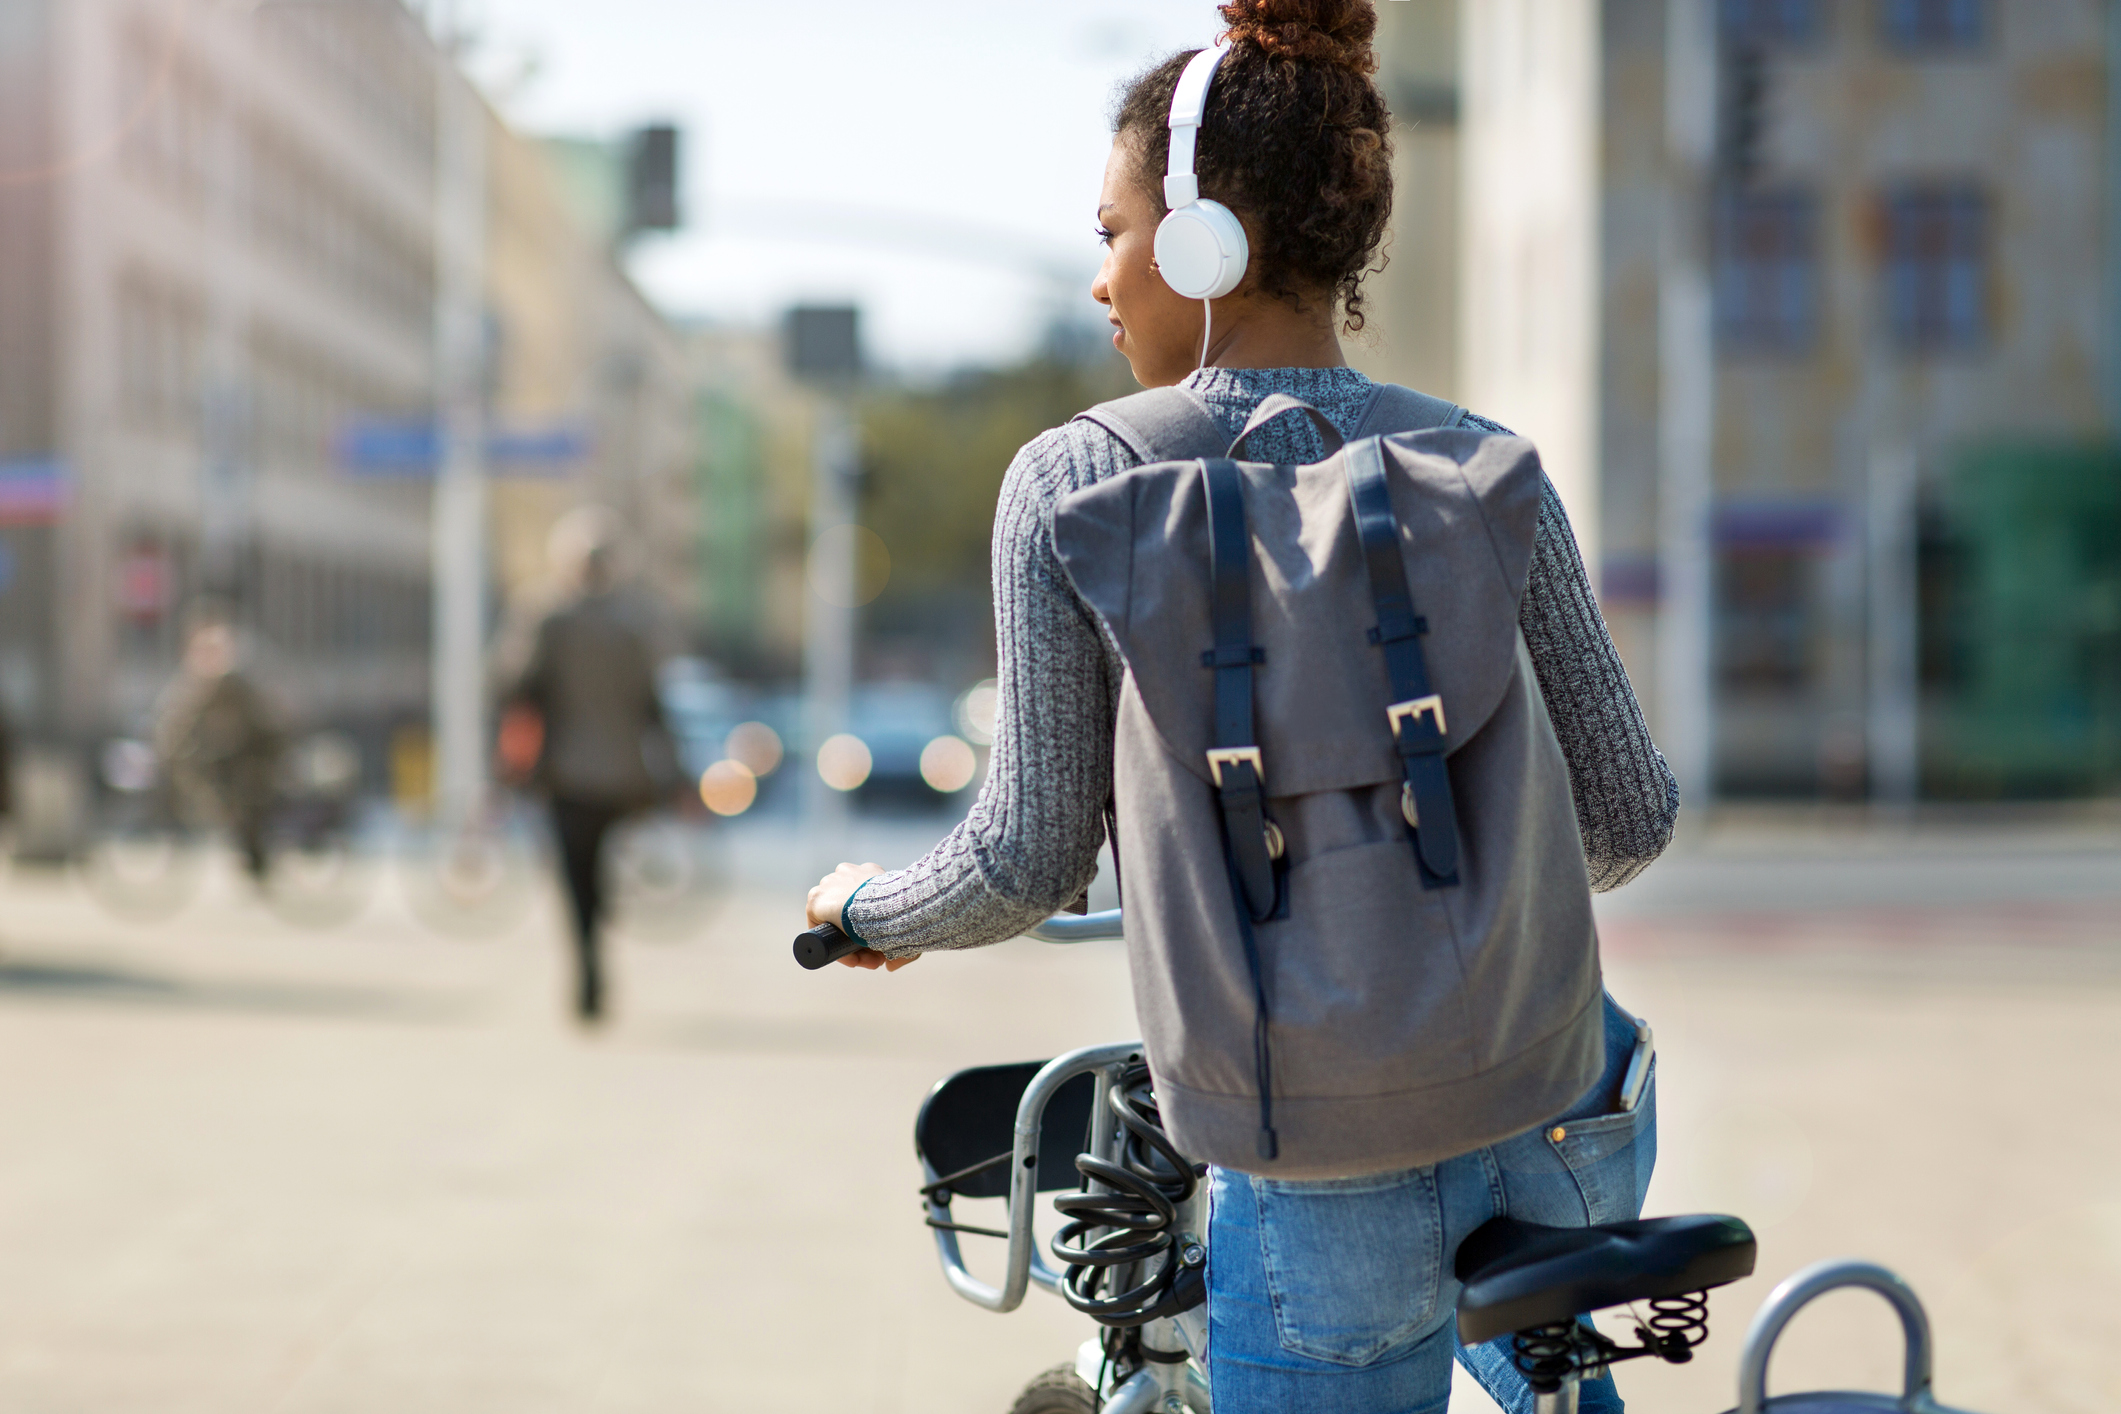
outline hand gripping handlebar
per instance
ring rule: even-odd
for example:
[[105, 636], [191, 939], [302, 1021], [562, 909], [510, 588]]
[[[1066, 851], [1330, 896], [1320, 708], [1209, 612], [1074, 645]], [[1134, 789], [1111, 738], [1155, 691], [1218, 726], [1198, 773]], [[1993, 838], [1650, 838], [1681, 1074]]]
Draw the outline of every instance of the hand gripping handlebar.
[[[1061, 914], [1028, 928], [1025, 935], [1049, 943], [1066, 944], [1122, 937], [1120, 909], [1081, 915]], [[816, 970], [860, 950], [864, 946], [830, 922], [815, 925], [796, 936], [793, 949], [795, 960], [805, 969]]]

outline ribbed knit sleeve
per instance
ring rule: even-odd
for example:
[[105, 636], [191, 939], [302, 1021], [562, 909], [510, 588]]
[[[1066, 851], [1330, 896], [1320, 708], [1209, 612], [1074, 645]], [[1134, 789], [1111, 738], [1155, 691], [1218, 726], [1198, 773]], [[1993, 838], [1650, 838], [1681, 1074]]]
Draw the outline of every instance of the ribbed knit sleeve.
[[1074, 422], [1044, 434], [1022, 448], [1003, 479], [992, 541], [999, 697], [995, 740], [985, 783], [968, 815], [936, 848], [909, 868], [880, 876], [864, 887], [849, 907], [848, 920], [869, 945], [888, 953], [965, 948], [1001, 941], [1073, 902], [1092, 879], [1104, 833], [1101, 815], [1111, 790], [1120, 659], [1089, 608], [1075, 595], [1053, 547], [1053, 506], [1064, 494], [1133, 465], [1135, 459], [1112, 436], [1090, 422]]
[[[996, 737], [986, 781], [969, 813], [935, 849], [908, 868], [880, 875], [856, 894], [846, 916], [865, 941], [888, 954], [966, 948], [1004, 940], [1075, 900], [1094, 875], [1112, 781], [1114, 725], [1123, 666], [1116, 648], [1064, 575], [1052, 542], [1052, 514], [1061, 496], [1135, 465], [1133, 454], [1093, 423], [1075, 422], [1043, 434], [1022, 449], [1003, 478], [992, 541], [999, 697]], [[1655, 858], [1670, 838], [1678, 804], [1674, 779], [1655, 747], [1596, 603], [1563, 506], [1547, 485], [1520, 622], [1567, 765], [1593, 889], [1624, 884]], [[1369, 400], [1371, 382], [1351, 369], [1205, 370], [1186, 381], [1234, 436], [1259, 400], [1278, 390], [1303, 398], [1343, 430], [1351, 430]], [[1325, 449], [1309, 422], [1291, 416], [1267, 427], [1251, 443], [1251, 455], [1287, 465], [1316, 461]], [[1470, 415], [1466, 424], [1496, 433], [1507, 429]]]
[[[1549, 479], [1545, 484], [1526, 590], [1520, 606], [1520, 623], [1548, 711], [1570, 773], [1573, 800], [1593, 891], [1609, 891], [1630, 881], [1659, 856], [1671, 839], [1680, 805], [1676, 779], [1653, 742], [1638, 701], [1599, 608], [1563, 503]], [[1469, 413], [1464, 424], [1491, 432], [1507, 432], [1500, 425]]]

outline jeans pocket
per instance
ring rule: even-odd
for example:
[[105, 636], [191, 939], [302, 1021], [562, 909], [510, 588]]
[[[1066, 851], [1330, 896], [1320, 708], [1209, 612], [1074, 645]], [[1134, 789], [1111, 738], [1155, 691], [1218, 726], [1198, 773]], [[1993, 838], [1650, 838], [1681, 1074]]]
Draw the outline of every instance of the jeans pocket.
[[1279, 1343], [1290, 1353], [1341, 1365], [1366, 1366], [1424, 1334], [1434, 1322], [1441, 1285], [1443, 1228], [1434, 1169], [1421, 1168], [1352, 1179], [1304, 1182], [1255, 1179], [1263, 1265]]
[[1544, 1132], [1544, 1137], [1563, 1162], [1580, 1190], [1591, 1224], [1631, 1220], [1639, 1216], [1656, 1153], [1654, 1060], [1650, 1078], [1634, 1111], [1610, 1112], [1592, 1117], [1563, 1119]]

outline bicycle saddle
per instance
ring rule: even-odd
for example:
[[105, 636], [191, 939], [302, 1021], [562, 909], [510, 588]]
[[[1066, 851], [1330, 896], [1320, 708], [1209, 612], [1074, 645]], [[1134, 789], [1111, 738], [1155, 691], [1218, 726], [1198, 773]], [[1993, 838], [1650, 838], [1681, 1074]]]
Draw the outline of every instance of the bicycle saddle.
[[1459, 1339], [1468, 1346], [1503, 1334], [1572, 1321], [1581, 1314], [1634, 1301], [1686, 1295], [1741, 1279], [1753, 1271], [1757, 1246], [1749, 1226], [1732, 1216], [1690, 1215], [1564, 1228], [1540, 1225], [1505, 1217], [1492, 1219], [1466, 1237], [1456, 1250], [1455, 1271], [1463, 1287], [1457, 1306]]

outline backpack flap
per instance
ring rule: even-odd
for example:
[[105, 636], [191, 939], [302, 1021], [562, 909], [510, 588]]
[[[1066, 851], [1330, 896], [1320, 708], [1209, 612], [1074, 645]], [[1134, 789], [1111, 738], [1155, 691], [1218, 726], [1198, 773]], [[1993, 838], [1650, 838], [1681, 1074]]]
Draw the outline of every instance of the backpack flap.
[[[1263, 774], [1270, 797], [1352, 789], [1400, 778], [1402, 767], [1385, 709], [1395, 698], [1384, 658], [1370, 638], [1377, 614], [1342, 463], [1346, 450], [1314, 466], [1292, 468], [1240, 462], [1251, 554], [1252, 635], [1263, 654], [1254, 678]], [[1453, 429], [1400, 434], [1380, 440], [1382, 457], [1433, 691], [1442, 699], [1447, 754], [1477, 733], [1500, 702], [1515, 669], [1516, 615], [1528, 572], [1543, 479], [1536, 451], [1526, 439]], [[1163, 462], [1134, 469], [1068, 495], [1055, 508], [1055, 549], [1079, 595], [1100, 615], [1117, 644], [1162, 743], [1187, 771], [1213, 786], [1214, 673], [1203, 668], [1213, 644], [1208, 505], [1198, 462]]]

